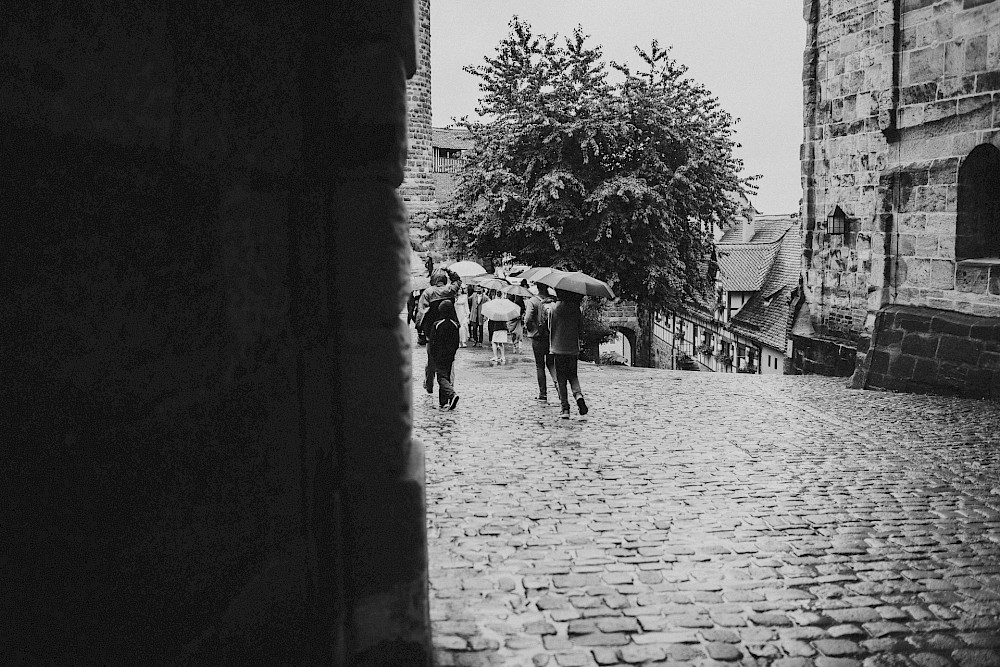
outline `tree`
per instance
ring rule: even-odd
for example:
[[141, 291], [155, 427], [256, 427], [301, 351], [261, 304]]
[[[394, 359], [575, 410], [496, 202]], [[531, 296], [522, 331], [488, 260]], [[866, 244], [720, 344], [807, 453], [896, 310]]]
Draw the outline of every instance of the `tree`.
[[640, 73], [610, 62], [620, 81], [611, 84], [600, 46], [591, 47], [579, 26], [566, 38], [533, 34], [530, 25], [514, 17], [508, 35], [482, 65], [464, 68], [480, 79], [479, 121], [462, 121], [476, 145], [460, 177], [451, 213], [474, 252], [488, 258], [511, 252], [521, 263], [577, 269], [608, 281], [622, 298], [634, 300], [646, 313], [691, 302], [705, 294], [714, 281], [712, 224], [726, 224], [735, 212], [737, 194], [751, 191], [753, 178], [741, 178], [742, 162], [733, 156], [732, 119], [704, 87], [685, 77], [685, 69], [654, 41], [648, 51], [635, 48], [647, 68]]

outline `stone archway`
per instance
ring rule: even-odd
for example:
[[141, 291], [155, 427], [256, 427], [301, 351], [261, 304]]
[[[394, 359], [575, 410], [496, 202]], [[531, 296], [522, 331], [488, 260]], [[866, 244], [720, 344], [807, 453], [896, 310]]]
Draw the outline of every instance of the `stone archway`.
[[638, 333], [636, 329], [626, 326], [620, 326], [612, 325], [612, 329], [623, 336], [627, 342], [629, 348], [626, 357], [629, 366], [635, 366], [636, 356], [636, 349], [638, 342]]

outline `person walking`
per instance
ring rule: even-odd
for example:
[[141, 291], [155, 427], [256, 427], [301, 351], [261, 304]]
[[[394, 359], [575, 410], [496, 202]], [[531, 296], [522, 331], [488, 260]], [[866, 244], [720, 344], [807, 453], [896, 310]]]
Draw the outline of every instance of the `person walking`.
[[524, 327], [526, 336], [530, 342], [535, 363], [536, 375], [539, 391], [536, 401], [547, 402], [547, 374], [552, 377], [553, 385], [557, 387], [553, 355], [550, 353], [549, 330], [549, 316], [548, 309], [553, 301], [546, 285], [537, 284], [538, 295], [527, 299], [524, 317]]
[[554, 356], [554, 363], [558, 393], [561, 405], [561, 419], [570, 419], [570, 408], [567, 383], [571, 389], [581, 416], [586, 415], [589, 410], [584, 398], [578, 376], [578, 360], [580, 349], [580, 338], [582, 323], [582, 315], [580, 307], [582, 296], [556, 288], [556, 300], [549, 312], [550, 351]]
[[[438, 311], [440, 303], [445, 300], [453, 300], [457, 295], [461, 287], [461, 279], [457, 274], [436, 269], [430, 278], [431, 286], [422, 293], [417, 305], [416, 323], [429, 343], [433, 335], [434, 325], [439, 318]], [[429, 394], [433, 394], [435, 369], [430, 344], [427, 348], [427, 360], [425, 371], [424, 389]]]
[[510, 322], [501, 320], [491, 320], [488, 321], [488, 332], [494, 355], [489, 362], [502, 365], [506, 363], [505, 346], [509, 339], [508, 328]]
[[438, 307], [438, 319], [433, 326], [433, 332], [428, 347], [432, 356], [439, 389], [439, 405], [440, 409], [454, 410], [459, 400], [459, 395], [455, 392], [453, 384], [453, 366], [456, 353], [459, 346], [459, 322], [456, 315], [454, 305], [451, 300], [442, 300]]
[[467, 347], [467, 343], [469, 336], [470, 309], [469, 307], [466, 289], [461, 289], [456, 296], [454, 303], [454, 309], [456, 313], [459, 324], [459, 346], [463, 348]]
[[469, 306], [470, 313], [469, 320], [469, 324], [472, 343], [473, 347], [481, 347], [483, 340], [483, 322], [481, 312], [481, 306], [486, 300], [484, 296], [482, 288], [477, 285], [473, 287], [473, 292], [470, 297]]

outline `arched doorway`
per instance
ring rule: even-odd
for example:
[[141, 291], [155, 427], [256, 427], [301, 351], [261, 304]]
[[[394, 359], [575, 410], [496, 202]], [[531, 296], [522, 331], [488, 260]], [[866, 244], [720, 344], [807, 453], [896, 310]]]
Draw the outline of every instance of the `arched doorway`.
[[599, 352], [602, 356], [608, 353], [613, 353], [621, 356], [624, 360], [624, 364], [630, 366], [635, 366], [636, 332], [626, 327], [614, 327], [616, 334], [612, 340], [606, 343], [601, 343]]
[[1000, 258], [1000, 149], [990, 144], [982, 144], [973, 149], [966, 158], [959, 169], [958, 208], [956, 227], [956, 260], [980, 258]]

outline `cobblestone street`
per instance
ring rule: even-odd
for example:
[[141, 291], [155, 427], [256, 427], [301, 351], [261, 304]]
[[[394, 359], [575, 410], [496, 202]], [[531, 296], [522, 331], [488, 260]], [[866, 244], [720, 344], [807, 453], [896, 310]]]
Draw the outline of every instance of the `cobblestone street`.
[[923, 667], [1000, 665], [1000, 405], [967, 400], [847, 390], [843, 379], [808, 376], [753, 376], [581, 365], [580, 376], [591, 414], [562, 421], [553, 388], [547, 405], [538, 403], [531, 354], [511, 355], [507, 366], [489, 367], [489, 349], [459, 349], [456, 367], [459, 403], [455, 411], [437, 411], [437, 400], [420, 387], [426, 350], [414, 347], [414, 431], [426, 446], [432, 620], [438, 664], [556, 666], [688, 664], [764, 665], [833, 667], [904, 665]]

